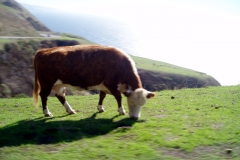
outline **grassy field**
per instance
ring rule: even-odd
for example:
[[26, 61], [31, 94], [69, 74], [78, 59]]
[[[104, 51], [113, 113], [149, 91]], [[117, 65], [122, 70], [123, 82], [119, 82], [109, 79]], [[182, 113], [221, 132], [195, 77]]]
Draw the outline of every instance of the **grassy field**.
[[[157, 92], [156, 97], [148, 101], [142, 110], [142, 117], [137, 120], [128, 119], [128, 116], [118, 116], [116, 104], [113, 96], [107, 96], [104, 102], [104, 105], [107, 112], [101, 113], [96, 113], [96, 107], [98, 99], [98, 95], [88, 96], [70, 96], [66, 99], [79, 114], [73, 115], [67, 115], [64, 109], [55, 97], [49, 98], [49, 107], [54, 116], [53, 118], [47, 118], [43, 117], [41, 107], [35, 109], [32, 104], [32, 99], [28, 98], [0, 99], [0, 160], [10, 160], [23, 159], [27, 160], [42, 159], [108, 159], [129, 159], [127, 160], [136, 159], [140, 160], [153, 159], [205, 159], [238, 159], [240, 156], [240, 129], [239, 125], [240, 107], [240, 86], [215, 87], [211, 87], [199, 89], [187, 89]], [[127, 107], [125, 97], [122, 103]]]

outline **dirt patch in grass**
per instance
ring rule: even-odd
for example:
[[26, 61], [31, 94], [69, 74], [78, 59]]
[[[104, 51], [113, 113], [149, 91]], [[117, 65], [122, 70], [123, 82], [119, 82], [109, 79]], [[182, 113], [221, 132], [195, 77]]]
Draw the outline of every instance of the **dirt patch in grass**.
[[160, 151], [163, 156], [169, 156], [181, 159], [187, 160], [200, 159], [205, 159], [203, 160], [215, 158], [220, 159], [233, 159], [239, 157], [240, 157], [240, 145], [232, 144], [220, 144], [222, 145], [203, 146], [197, 147], [191, 152], [187, 152], [180, 149], [173, 149], [165, 148], [161, 148]]

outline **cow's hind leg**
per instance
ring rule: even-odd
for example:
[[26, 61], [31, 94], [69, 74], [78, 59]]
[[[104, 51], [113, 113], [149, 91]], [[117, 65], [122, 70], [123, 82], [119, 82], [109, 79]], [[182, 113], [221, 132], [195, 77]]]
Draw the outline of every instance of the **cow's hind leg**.
[[61, 103], [65, 108], [67, 113], [72, 114], [76, 114], [75, 110], [73, 109], [72, 108], [66, 100], [65, 98], [66, 88], [64, 87], [61, 88], [55, 87], [52, 89], [55, 91], [55, 95]]
[[103, 101], [106, 96], [106, 93], [101, 91], [100, 90], [99, 96], [99, 100], [97, 108], [99, 112], [100, 113], [105, 112], [105, 111], [102, 104], [103, 104]]
[[47, 104], [47, 99], [49, 98], [47, 98], [51, 91], [51, 88], [41, 88], [40, 95], [42, 103], [43, 112], [46, 117], [52, 117], [53, 116], [49, 110]]

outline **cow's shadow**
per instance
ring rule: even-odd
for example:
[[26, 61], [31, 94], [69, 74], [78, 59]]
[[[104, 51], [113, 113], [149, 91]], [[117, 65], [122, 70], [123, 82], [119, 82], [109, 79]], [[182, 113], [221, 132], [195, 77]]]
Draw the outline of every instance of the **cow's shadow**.
[[22, 120], [10, 125], [0, 128], [0, 147], [9, 146], [18, 146], [24, 144], [54, 144], [60, 142], [69, 142], [79, 140], [83, 138], [89, 138], [97, 136], [104, 135], [114, 130], [117, 132], [123, 132], [127, 130], [132, 127], [134, 123], [139, 122], [144, 122], [142, 121], [138, 121], [133, 119], [125, 118], [118, 121], [113, 121], [117, 116], [110, 119], [96, 118], [97, 113], [95, 113], [90, 117], [85, 119], [79, 120], [57, 120], [61, 117], [56, 117], [50, 120], [47, 118], [39, 118], [31, 120]]

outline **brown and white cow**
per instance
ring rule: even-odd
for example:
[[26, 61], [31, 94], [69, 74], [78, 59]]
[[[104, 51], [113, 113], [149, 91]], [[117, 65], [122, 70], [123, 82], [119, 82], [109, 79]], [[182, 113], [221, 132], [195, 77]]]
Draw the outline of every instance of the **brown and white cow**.
[[33, 95], [35, 106], [38, 106], [39, 94], [42, 101], [43, 112], [45, 116], [52, 116], [52, 115], [47, 106], [47, 99], [52, 89], [55, 93], [55, 95], [66, 109], [69, 114], [74, 114], [76, 113], [65, 99], [65, 95], [66, 87], [80, 91], [85, 90], [100, 90], [100, 96], [97, 108], [99, 112], [105, 112], [102, 104], [106, 94], [110, 94], [114, 96], [118, 105], [118, 111], [122, 116], [126, 113], [122, 104], [121, 99], [122, 99], [121, 94], [126, 96], [128, 101], [129, 115], [132, 118], [136, 118], [140, 117], [140, 109], [145, 103], [147, 98], [154, 97], [155, 93], [150, 92], [142, 88], [142, 84], [136, 69], [135, 64], [131, 58], [131, 57], [118, 49], [111, 47], [95, 45], [78, 45], [74, 46], [59, 47], [43, 49], [37, 51], [34, 59], [35, 77], [35, 82]]

